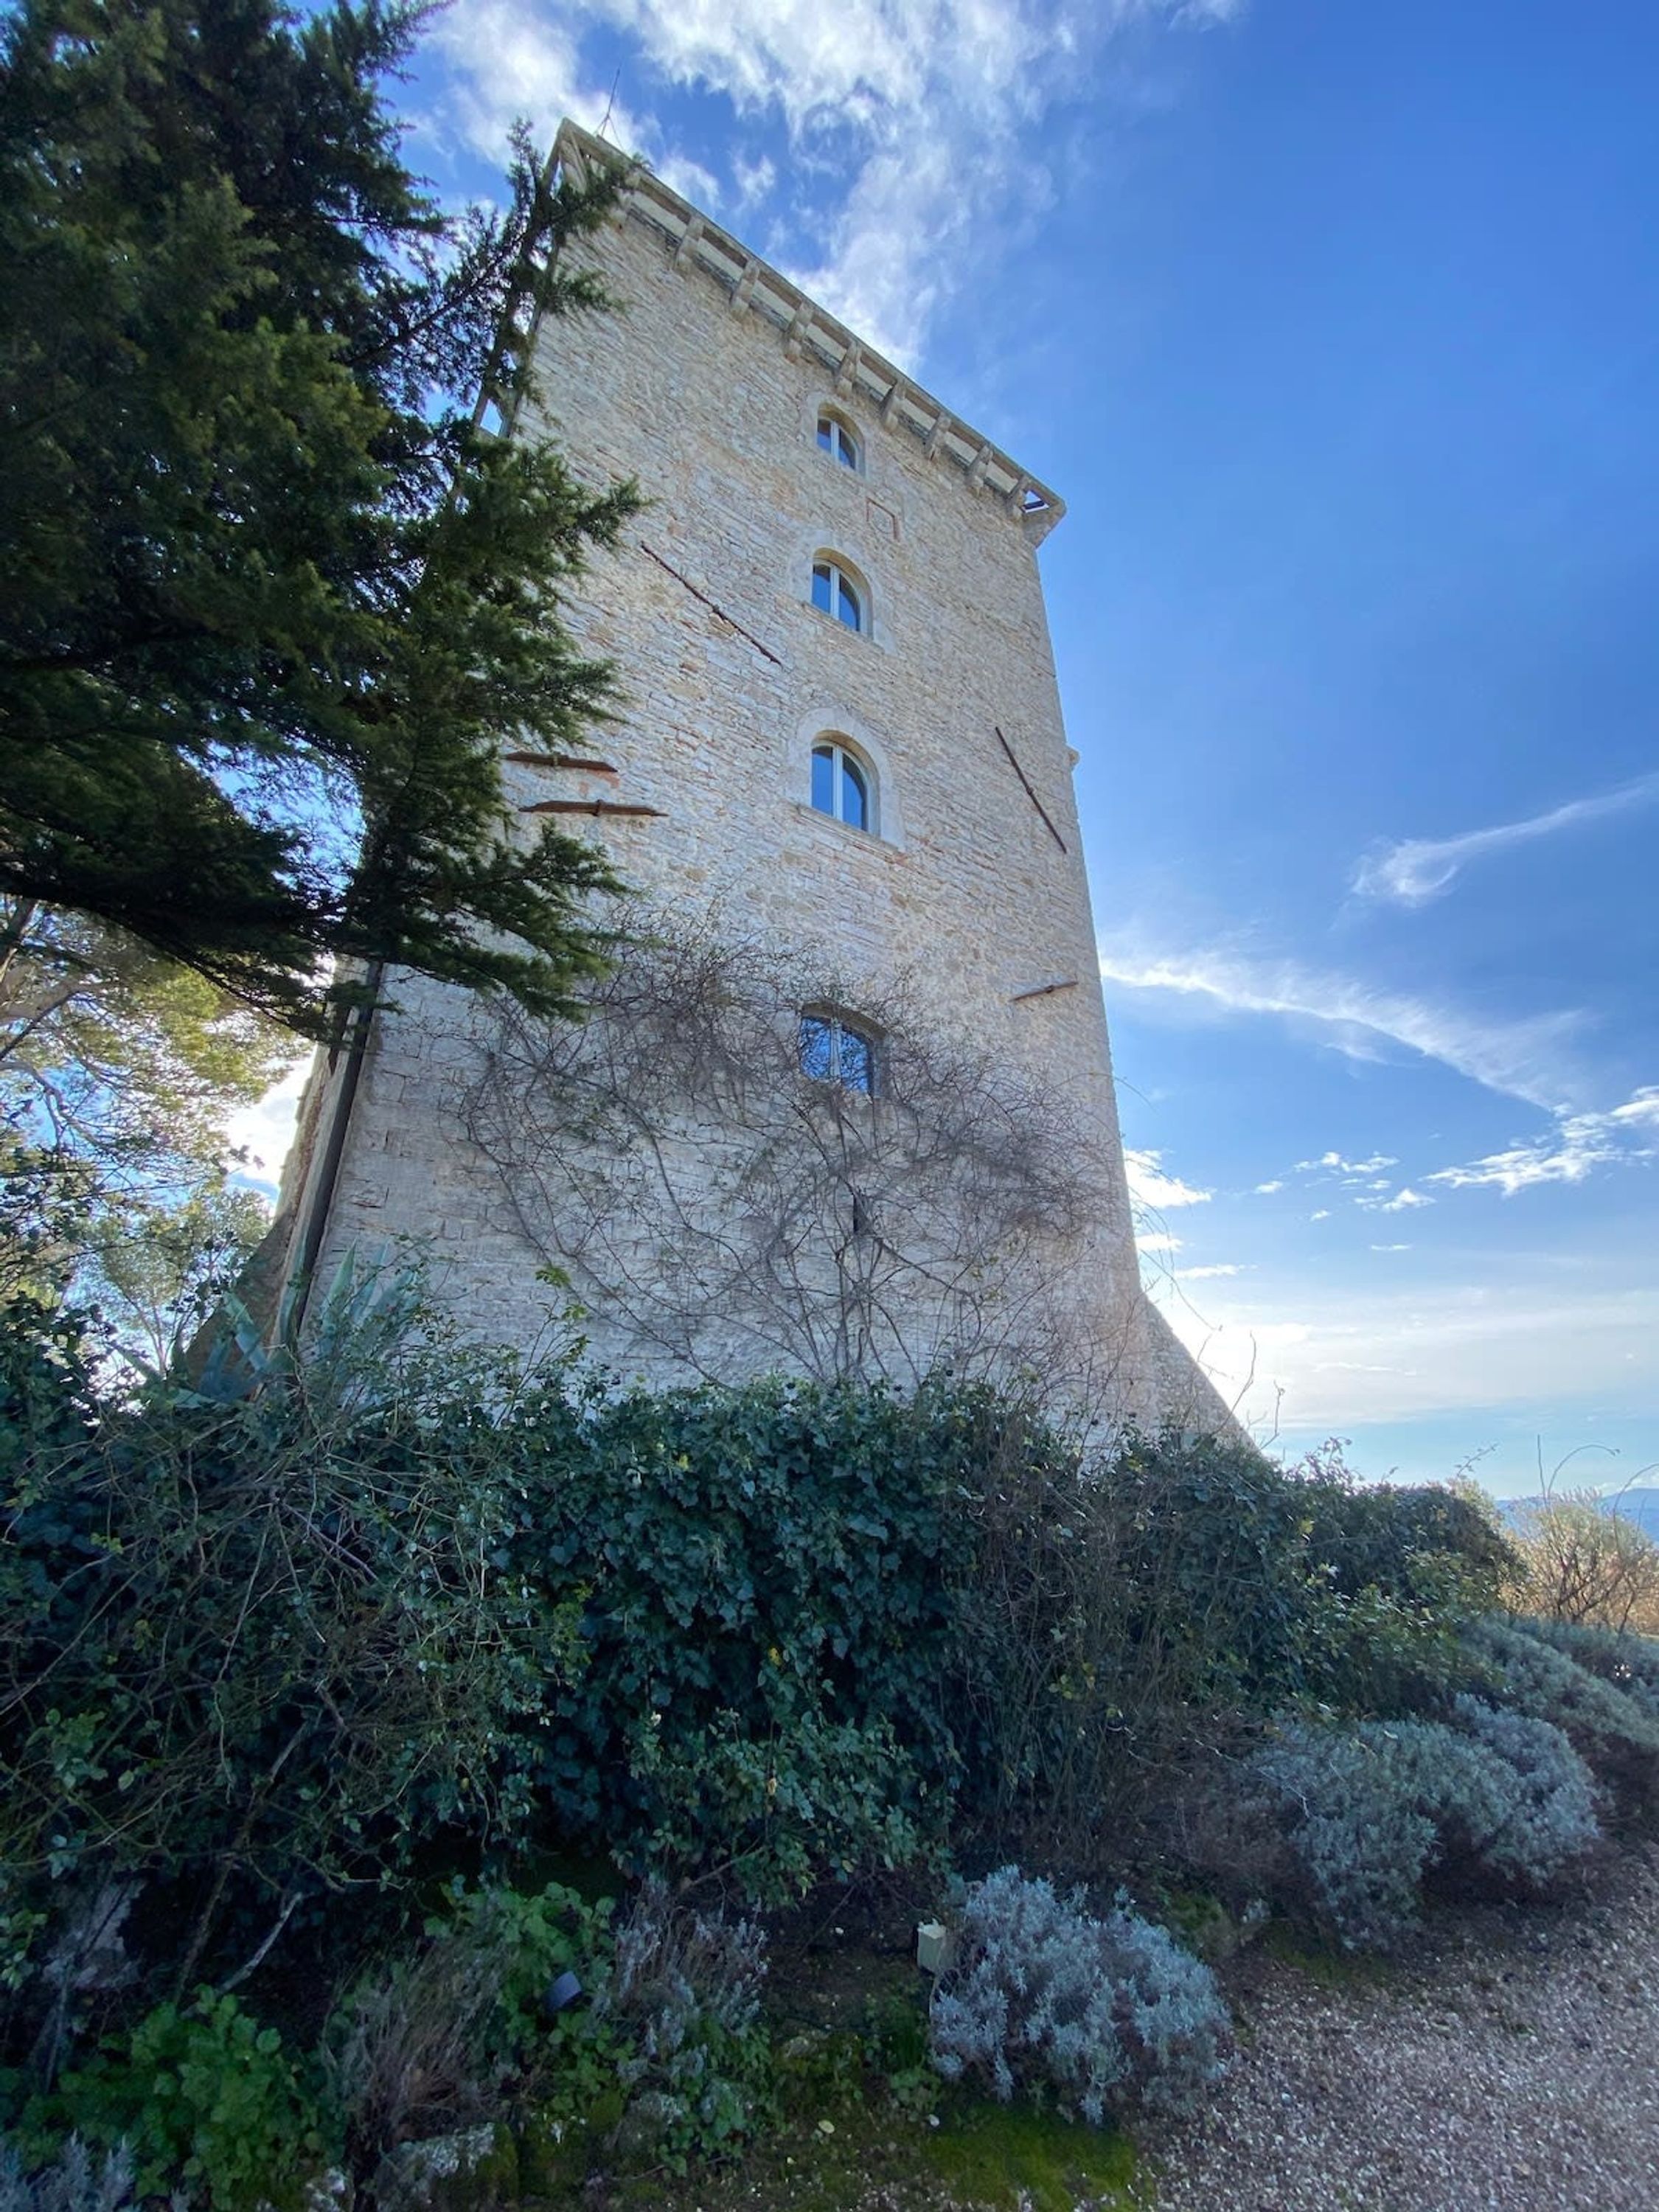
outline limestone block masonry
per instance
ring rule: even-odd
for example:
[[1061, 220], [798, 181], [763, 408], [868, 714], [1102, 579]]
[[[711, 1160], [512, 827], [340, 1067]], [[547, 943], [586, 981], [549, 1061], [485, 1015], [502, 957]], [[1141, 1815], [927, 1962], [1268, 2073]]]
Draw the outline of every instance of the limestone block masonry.
[[[1056, 1231], [1047, 1255], [1028, 1239], [1018, 1266], [1049, 1275], [1050, 1318], [1064, 1311], [1072, 1335], [1067, 1380], [1092, 1377], [1103, 1412], [1146, 1425], [1230, 1426], [1229, 1415], [1139, 1289], [1086, 880], [1036, 550], [1063, 511], [1057, 497], [654, 178], [641, 178], [620, 213], [586, 247], [617, 310], [552, 322], [538, 340], [538, 399], [520, 434], [551, 434], [586, 481], [633, 477], [648, 502], [564, 611], [586, 649], [615, 661], [619, 681], [617, 719], [592, 733], [591, 765], [514, 761], [507, 769], [508, 798], [528, 825], [549, 817], [602, 842], [649, 911], [826, 979], [822, 998], [854, 1022], [896, 987], [921, 1028], [1028, 1099], [1048, 1097], [1062, 1110], [1066, 1141], [1087, 1154], [1088, 1218]], [[476, 1141], [466, 1104], [490, 1044], [483, 1013], [458, 993], [407, 976], [393, 979], [398, 1010], [375, 1021], [329, 1204], [319, 1279], [349, 1247], [381, 1251], [394, 1237], [422, 1239], [434, 1254], [439, 1290], [477, 1337], [530, 1346], [541, 1339], [559, 1301], [538, 1274], [550, 1254], [580, 1249], [550, 1216], [538, 1231], [537, 1206], [558, 1212], [541, 1174], [532, 1193]], [[712, 1249], [720, 1206], [742, 1181], [732, 1156], [741, 1148], [706, 1104], [668, 1111], [675, 1208], [700, 1218], [701, 1247], [642, 1218], [624, 1267], [632, 1293], [611, 1298], [573, 1266], [595, 1357], [657, 1381], [805, 1364], [737, 1310], [672, 1332], [659, 1322], [691, 1249]], [[831, 738], [859, 766], [868, 791], [867, 827], [813, 805], [812, 748]], [[293, 1220], [316, 1197], [323, 1149], [317, 1133], [338, 1104], [319, 1065], [282, 1206]], [[943, 1356], [970, 1364], [940, 1310], [915, 1299], [914, 1370]], [[814, 604], [814, 564], [832, 559], [859, 597], [860, 627]], [[820, 1100], [828, 1086], [796, 1068], [792, 1028], [779, 1080]], [[559, 155], [579, 169], [604, 149], [565, 124]], [[986, 1364], [1014, 1357], [1013, 1335], [980, 1332]], [[621, 1142], [612, 1130], [554, 1138], [574, 1158], [582, 1147]], [[877, 1024], [877, 1097], [858, 1103], [878, 1117], [887, 1109]], [[627, 1224], [607, 1224], [607, 1249], [625, 1246]]]

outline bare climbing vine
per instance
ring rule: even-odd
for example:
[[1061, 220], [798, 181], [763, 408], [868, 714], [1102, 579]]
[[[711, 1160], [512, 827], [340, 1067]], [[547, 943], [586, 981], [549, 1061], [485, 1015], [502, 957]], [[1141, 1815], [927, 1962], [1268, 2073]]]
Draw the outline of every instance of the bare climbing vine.
[[[478, 1036], [480, 1060], [462, 1104], [466, 1133], [497, 1172], [506, 1217], [544, 1265], [562, 1272], [584, 1304], [631, 1334], [638, 1355], [663, 1355], [702, 1375], [781, 1365], [816, 1376], [912, 1381], [943, 1364], [967, 1374], [1027, 1367], [1054, 1374], [1069, 1317], [1064, 1280], [1103, 1203], [1101, 1160], [1066, 1102], [975, 1043], [944, 1039], [923, 1021], [903, 981], [873, 995], [798, 957], [722, 935], [716, 921], [667, 925], [654, 918], [635, 928], [626, 957], [595, 990], [585, 1024], [546, 1024], [505, 1008]], [[878, 1042], [879, 1078], [874, 1097], [802, 1073], [798, 1030], [802, 1008], [848, 1009]]]

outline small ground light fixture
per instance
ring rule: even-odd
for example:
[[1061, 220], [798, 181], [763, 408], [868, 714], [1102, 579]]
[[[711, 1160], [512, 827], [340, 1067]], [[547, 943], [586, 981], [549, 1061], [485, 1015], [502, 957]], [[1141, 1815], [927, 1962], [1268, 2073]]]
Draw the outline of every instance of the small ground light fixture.
[[916, 1961], [920, 1969], [936, 1977], [947, 1970], [952, 1961], [955, 1946], [953, 1934], [942, 1922], [932, 1921], [918, 1924], [915, 1929]]

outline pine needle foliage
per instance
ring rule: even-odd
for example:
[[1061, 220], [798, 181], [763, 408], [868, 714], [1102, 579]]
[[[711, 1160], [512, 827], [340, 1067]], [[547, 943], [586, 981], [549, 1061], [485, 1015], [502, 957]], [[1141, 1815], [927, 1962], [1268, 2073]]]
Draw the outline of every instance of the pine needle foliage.
[[584, 489], [548, 446], [494, 435], [474, 417], [479, 392], [508, 414], [527, 391], [533, 325], [599, 302], [592, 283], [560, 273], [559, 248], [603, 219], [623, 172], [580, 185], [548, 175], [520, 142], [504, 213], [449, 216], [404, 165], [383, 88], [408, 56], [422, 11], [365, 0], [304, 12], [257, 0], [21, 0], [0, 26], [0, 892], [111, 924], [302, 1032], [326, 1025], [329, 963], [392, 963], [557, 1013], [598, 959], [586, 901], [612, 880], [599, 855], [557, 833], [524, 836], [504, 810], [498, 759], [504, 740], [565, 747], [605, 701], [609, 671], [579, 651], [557, 612], [589, 546], [609, 541], [635, 502], [629, 488]]

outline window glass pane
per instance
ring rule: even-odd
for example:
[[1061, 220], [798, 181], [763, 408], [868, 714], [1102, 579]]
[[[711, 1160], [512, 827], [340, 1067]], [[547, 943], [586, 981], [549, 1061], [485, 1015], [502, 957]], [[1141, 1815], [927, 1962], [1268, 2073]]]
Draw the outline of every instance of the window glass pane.
[[817, 810], [832, 815], [836, 812], [835, 796], [835, 755], [832, 748], [826, 746], [814, 749], [811, 761], [811, 805]]
[[843, 754], [841, 757], [842, 781], [841, 817], [844, 822], [861, 829], [867, 828], [867, 795], [865, 778], [857, 766]]
[[873, 1056], [869, 1042], [854, 1030], [841, 1026], [838, 1036], [838, 1078], [843, 1087], [868, 1094], [873, 1092], [874, 1084]]
[[810, 1077], [826, 1081], [834, 1079], [835, 1065], [833, 1025], [828, 1019], [804, 1015], [800, 1020], [799, 1032], [799, 1057], [802, 1073]]
[[825, 613], [834, 611], [834, 581], [830, 567], [826, 562], [814, 565], [812, 580], [812, 604]]
[[842, 623], [853, 630], [860, 629], [860, 611], [858, 598], [848, 581], [838, 574], [836, 579], [838, 588], [836, 611]]
[[822, 448], [827, 451], [834, 451], [836, 447], [836, 427], [830, 419], [826, 417], [819, 419], [817, 431], [817, 441]]
[[842, 465], [851, 469], [855, 469], [857, 465], [856, 448], [849, 434], [837, 425], [837, 433], [836, 449], [837, 457]]

